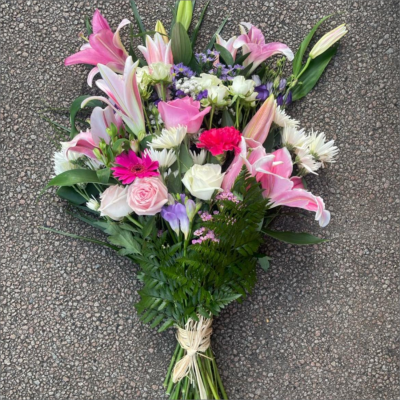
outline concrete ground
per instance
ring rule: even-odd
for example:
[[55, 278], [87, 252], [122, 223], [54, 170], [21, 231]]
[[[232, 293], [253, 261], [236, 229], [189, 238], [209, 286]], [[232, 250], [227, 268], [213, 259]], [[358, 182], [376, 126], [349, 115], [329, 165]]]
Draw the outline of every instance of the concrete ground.
[[[213, 346], [230, 399], [270, 399], [367, 400], [399, 398], [399, 138], [399, 4], [398, 0], [219, 1], [213, 0], [202, 33], [209, 37], [223, 18], [231, 15], [223, 36], [237, 31], [237, 23], [243, 20], [261, 26], [268, 40], [283, 41], [295, 50], [314, 22], [325, 15], [339, 12], [323, 30], [348, 22], [349, 33], [342, 43], [338, 54], [316, 90], [305, 99], [294, 105], [291, 111], [306, 127], [324, 131], [329, 138], [334, 138], [341, 150], [338, 162], [319, 176], [308, 179], [312, 191], [323, 197], [332, 213], [332, 223], [322, 231], [309, 214], [304, 218], [283, 217], [276, 228], [292, 227], [330, 238], [330, 242], [319, 246], [297, 247], [266, 240], [266, 249], [274, 259], [269, 273], [260, 272], [255, 292], [242, 304], [229, 306], [216, 322]], [[63, 67], [63, 59], [79, 48], [78, 32], [83, 28], [83, 16], [92, 14], [96, 7], [103, 11], [114, 29], [122, 18], [132, 18], [128, 0], [102, 1], [0, 0], [2, 125], [1, 221], [1, 374], [0, 399], [76, 399], [83, 400], [165, 398], [162, 383], [175, 342], [173, 330], [159, 335], [139, 322], [133, 307], [140, 286], [135, 277], [135, 269], [128, 261], [103, 248], [43, 231], [39, 227], [44, 226], [93, 237], [99, 234], [68, 215], [64, 204], [51, 193], [36, 201], [37, 195], [52, 174], [52, 129], [38, 117], [37, 111], [45, 106], [67, 106], [79, 95], [87, 92], [85, 67]], [[151, 30], [157, 17], [169, 22], [171, 1], [137, 1], [146, 26]], [[60, 123], [69, 124], [65, 118], [59, 117]]]

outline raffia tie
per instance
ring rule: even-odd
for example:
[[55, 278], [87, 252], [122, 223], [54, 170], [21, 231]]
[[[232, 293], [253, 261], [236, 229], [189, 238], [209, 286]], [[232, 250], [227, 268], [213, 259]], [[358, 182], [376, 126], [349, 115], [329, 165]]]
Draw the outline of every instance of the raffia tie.
[[172, 378], [174, 383], [179, 381], [188, 375], [192, 383], [193, 380], [193, 374], [195, 375], [199, 390], [200, 398], [205, 399], [207, 395], [200, 372], [197, 359], [197, 354], [206, 357], [203, 353], [209, 348], [211, 340], [210, 338], [212, 333], [212, 319], [207, 319], [200, 315], [199, 316], [199, 321], [194, 321], [193, 319], [189, 319], [185, 325], [185, 329], [178, 327], [177, 335], [177, 339], [180, 345], [186, 352], [185, 356], [175, 365]]

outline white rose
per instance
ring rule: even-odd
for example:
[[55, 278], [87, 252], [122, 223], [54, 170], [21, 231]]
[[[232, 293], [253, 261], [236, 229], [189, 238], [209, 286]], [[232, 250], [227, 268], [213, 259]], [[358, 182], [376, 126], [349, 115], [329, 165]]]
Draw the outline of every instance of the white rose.
[[217, 164], [209, 164], [201, 165], [195, 164], [186, 172], [182, 181], [185, 186], [189, 191], [192, 195], [202, 200], [210, 200], [215, 190], [221, 189], [221, 185], [224, 177], [224, 175], [221, 171], [221, 166]]
[[247, 80], [242, 76], [236, 76], [231, 82], [230, 90], [233, 95], [237, 95], [243, 97], [247, 97], [251, 95], [254, 91], [255, 82], [252, 80]]
[[166, 64], [162, 62], [156, 62], [149, 65], [150, 75], [153, 81], [166, 81], [171, 82], [172, 78], [171, 77], [171, 64]]
[[199, 77], [195, 78], [191, 78], [196, 82], [196, 84], [207, 90], [213, 86], [217, 86], [221, 84], [222, 84], [222, 82], [219, 78], [214, 75], [204, 73], [200, 73], [200, 79]]
[[208, 89], [208, 98], [211, 103], [219, 106], [223, 106], [226, 105], [227, 101], [225, 99], [229, 93], [228, 89], [224, 86], [213, 86]]
[[114, 220], [120, 220], [124, 217], [133, 212], [127, 201], [127, 195], [128, 187], [124, 187], [119, 185], [113, 185], [106, 189], [100, 196], [100, 206], [97, 210], [101, 212], [101, 216], [107, 216]]

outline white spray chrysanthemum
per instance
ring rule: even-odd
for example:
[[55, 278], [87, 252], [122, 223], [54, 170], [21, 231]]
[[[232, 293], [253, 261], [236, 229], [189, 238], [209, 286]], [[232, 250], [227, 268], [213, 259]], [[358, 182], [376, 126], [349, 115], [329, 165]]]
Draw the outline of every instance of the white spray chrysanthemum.
[[156, 161], [159, 163], [159, 167], [162, 168], [169, 168], [175, 162], [177, 158], [174, 150], [173, 149], [167, 150], [165, 147], [162, 151], [158, 151], [152, 148], [149, 148], [144, 151], [145, 154], [149, 155], [152, 161]]
[[302, 147], [304, 148], [297, 148], [296, 151], [296, 156], [295, 161], [299, 166], [303, 175], [310, 173], [316, 174], [315, 170], [316, 171], [321, 167], [321, 163], [315, 160], [315, 158], [310, 153], [308, 148], [306, 147]]
[[308, 137], [305, 133], [304, 129], [298, 129], [294, 126], [289, 125], [285, 125], [281, 133], [281, 138], [283, 146], [287, 147], [290, 152], [296, 148], [299, 148], [304, 146], [306, 142]]
[[190, 150], [190, 154], [192, 158], [194, 164], [203, 165], [205, 162], [207, 155], [207, 151], [203, 149], [198, 153]]
[[295, 127], [299, 125], [299, 122], [296, 120], [287, 115], [283, 108], [282, 109], [279, 105], [276, 109], [274, 117], [274, 123], [280, 127], [291, 126]]
[[78, 168], [78, 166], [70, 161], [67, 156], [65, 150], [60, 150], [62, 151], [55, 152], [53, 157], [54, 163], [54, 171], [55, 175], [58, 175], [64, 172], [74, 169]]
[[100, 205], [100, 204], [97, 199], [96, 200], [93, 196], [86, 204], [87, 205], [85, 206], [94, 211], [97, 211], [99, 209]]
[[338, 154], [339, 150], [334, 144], [334, 140], [326, 142], [326, 138], [323, 132], [319, 133], [312, 130], [310, 135], [308, 137], [306, 143], [308, 147], [310, 152], [316, 160], [321, 162], [322, 167], [325, 167], [326, 163], [331, 163], [335, 162], [334, 157]]
[[187, 127], [178, 125], [178, 127], [167, 129], [163, 129], [160, 136], [155, 137], [149, 145], [154, 149], [169, 149], [176, 148], [180, 145], [184, 138], [187, 132]]

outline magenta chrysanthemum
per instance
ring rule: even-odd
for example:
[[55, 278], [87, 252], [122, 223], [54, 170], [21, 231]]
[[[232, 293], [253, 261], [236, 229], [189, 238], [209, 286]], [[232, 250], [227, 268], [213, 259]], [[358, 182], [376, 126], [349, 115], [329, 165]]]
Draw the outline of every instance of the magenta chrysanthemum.
[[158, 169], [159, 165], [158, 161], [152, 161], [149, 155], [143, 154], [141, 158], [136, 155], [134, 151], [131, 150], [127, 153], [123, 153], [116, 157], [115, 162], [116, 166], [112, 168], [114, 177], [118, 179], [124, 184], [129, 184], [133, 182], [136, 178], [143, 178], [155, 176], [159, 175]]

